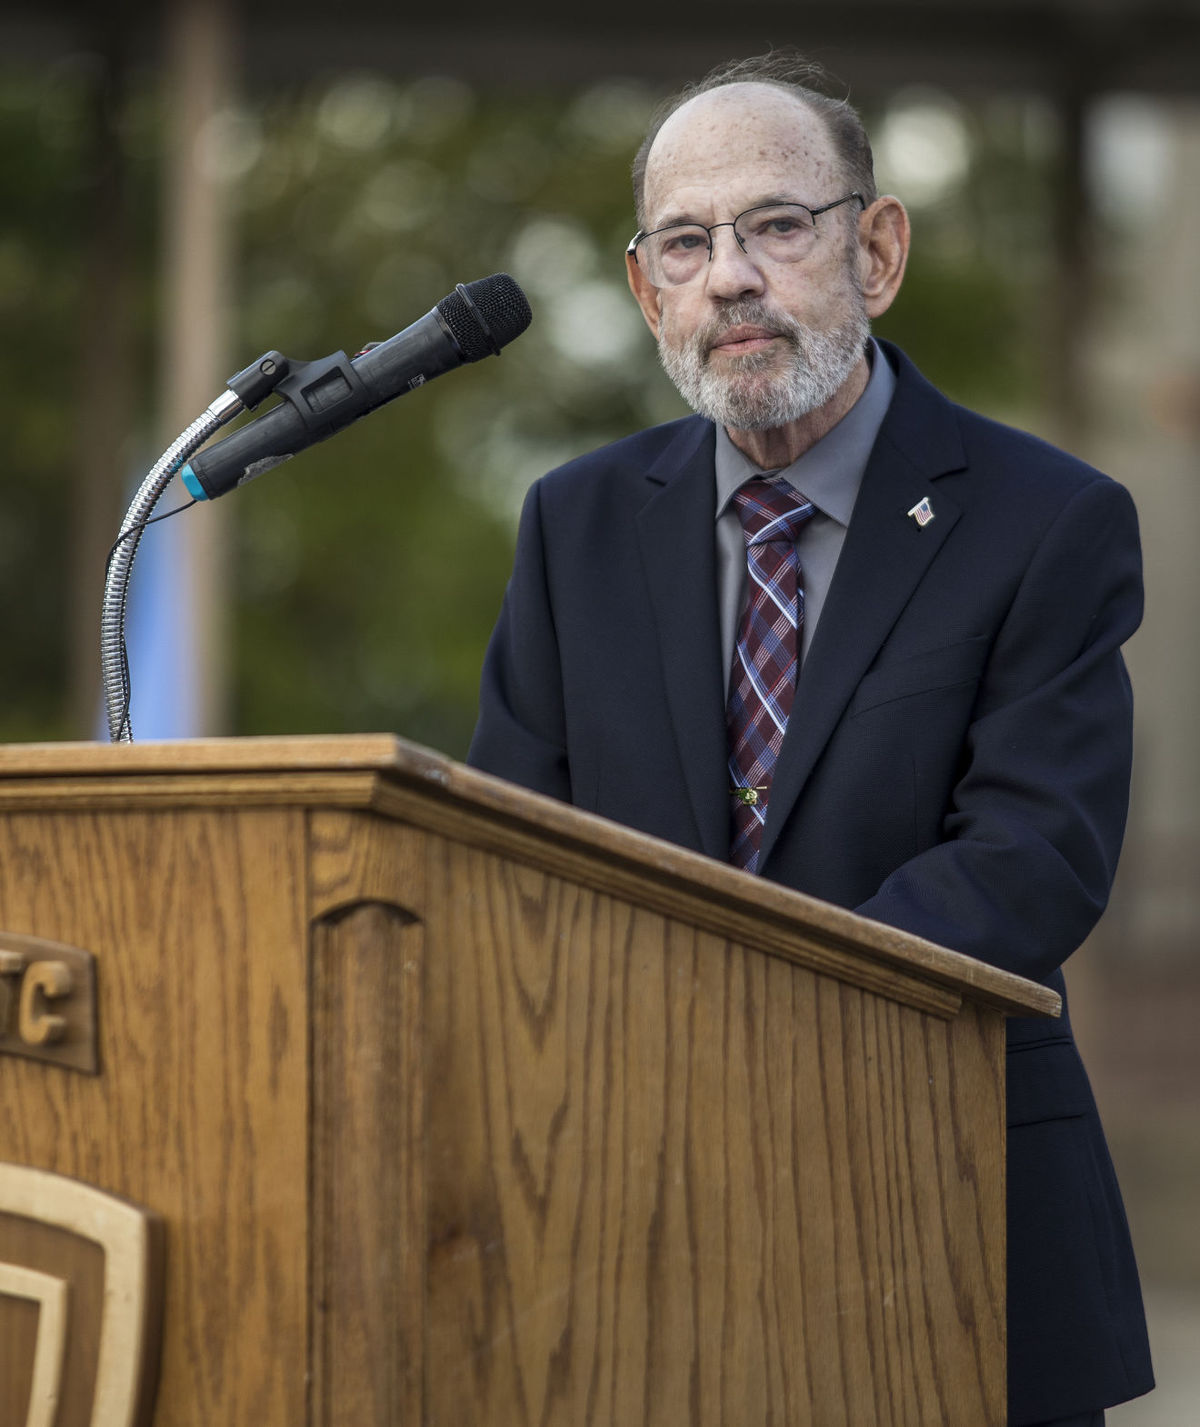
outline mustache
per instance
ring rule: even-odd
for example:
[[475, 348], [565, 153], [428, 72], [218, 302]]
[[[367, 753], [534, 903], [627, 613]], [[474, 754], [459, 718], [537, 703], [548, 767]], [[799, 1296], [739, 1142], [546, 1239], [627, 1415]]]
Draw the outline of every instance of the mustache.
[[801, 324], [788, 314], [755, 299], [748, 299], [732, 304], [721, 313], [698, 328], [691, 338], [695, 349], [704, 359], [731, 329], [742, 326], [753, 326], [765, 329], [786, 341], [795, 348], [800, 345]]

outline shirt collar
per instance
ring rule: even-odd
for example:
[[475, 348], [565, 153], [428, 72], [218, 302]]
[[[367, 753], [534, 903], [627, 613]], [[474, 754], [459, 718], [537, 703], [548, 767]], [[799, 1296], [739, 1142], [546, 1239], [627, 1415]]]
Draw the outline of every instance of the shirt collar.
[[[872, 371], [865, 390], [851, 409], [824, 437], [789, 466], [777, 472], [821, 512], [847, 527], [870, 454], [894, 392], [896, 380], [889, 363], [873, 337], [867, 347]], [[716, 517], [720, 517], [742, 484], [765, 473], [734, 445], [723, 426], [717, 424], [715, 455], [716, 493]]]

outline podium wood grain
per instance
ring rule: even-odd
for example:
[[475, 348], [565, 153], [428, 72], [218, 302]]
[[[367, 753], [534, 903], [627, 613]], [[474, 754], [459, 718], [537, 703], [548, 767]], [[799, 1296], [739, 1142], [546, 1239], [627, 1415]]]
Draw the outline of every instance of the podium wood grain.
[[29, 931], [89, 949], [99, 958], [101, 1076], [92, 1078], [9, 1059], [0, 1066], [6, 1115], [0, 1134], [0, 1157], [73, 1176], [156, 1209], [168, 1219], [167, 1276], [161, 1398], [172, 1403], [167, 1421], [199, 1426], [252, 1413], [259, 1422], [302, 1422], [305, 1409], [306, 1302], [306, 1246], [294, 1227], [307, 1221], [306, 931], [300, 897], [305, 823], [303, 812], [229, 811], [6, 816], [0, 871], [0, 906], [5, 930]]
[[[583, 1424], [998, 1423], [1003, 1356], [1003, 1171], [998, 1152], [1003, 1093], [994, 1068], [998, 1029], [971, 1013], [930, 1027], [919, 1013], [597, 895], [453, 846], [441, 850], [430, 878], [431, 903], [444, 896], [449, 914], [428, 946], [431, 1421]], [[973, 1319], [953, 1343], [930, 1332], [951, 1302]], [[970, 1105], [951, 1104], [956, 1079], [976, 1086]]]
[[[101, 1075], [0, 1056], [0, 1158], [73, 1176], [152, 1208], [166, 1219], [168, 1261], [156, 1425], [632, 1427], [1000, 1427], [1004, 1420], [1003, 1011], [1049, 1012], [1055, 998], [1014, 978], [383, 739], [211, 743], [140, 749], [0, 749], [0, 929], [82, 946], [97, 957]], [[0, 1422], [23, 1421], [20, 1386], [0, 1381]]]

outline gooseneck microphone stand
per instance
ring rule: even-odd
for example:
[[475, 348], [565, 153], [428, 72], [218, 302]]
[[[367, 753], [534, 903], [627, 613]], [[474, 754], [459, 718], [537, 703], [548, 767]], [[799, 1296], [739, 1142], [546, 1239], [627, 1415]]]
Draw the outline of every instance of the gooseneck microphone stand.
[[166, 487], [191, 454], [244, 408], [242, 399], [232, 390], [226, 390], [168, 447], [144, 479], [126, 513], [106, 571], [101, 620], [101, 665], [108, 730], [111, 743], [133, 742], [129, 716], [129, 688], [124, 636], [129, 584], [135, 555], [145, 526]]
[[244, 409], [252, 411], [285, 380], [293, 364], [278, 351], [269, 351], [227, 381], [227, 389], [167, 448], [144, 479], [126, 513], [106, 571], [101, 621], [101, 669], [110, 742], [133, 742], [129, 714], [130, 687], [124, 639], [128, 591], [133, 562], [143, 532], [160, 497], [171, 480], [200, 446]]

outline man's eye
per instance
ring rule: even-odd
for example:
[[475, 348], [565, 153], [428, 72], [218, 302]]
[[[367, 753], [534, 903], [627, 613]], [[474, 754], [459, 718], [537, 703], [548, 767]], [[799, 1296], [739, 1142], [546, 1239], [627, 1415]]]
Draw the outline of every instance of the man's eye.
[[707, 245], [707, 234], [697, 230], [686, 230], [681, 232], [664, 235], [663, 248], [664, 253], [688, 253]]
[[785, 238], [795, 236], [802, 232], [806, 225], [796, 218], [788, 215], [779, 215], [774, 217], [765, 218], [755, 225], [754, 232], [756, 236]]

